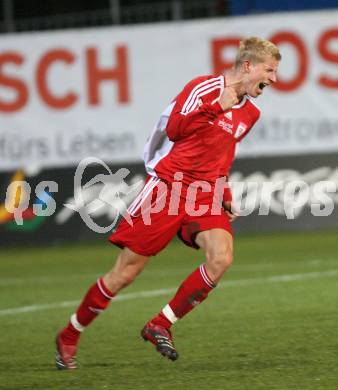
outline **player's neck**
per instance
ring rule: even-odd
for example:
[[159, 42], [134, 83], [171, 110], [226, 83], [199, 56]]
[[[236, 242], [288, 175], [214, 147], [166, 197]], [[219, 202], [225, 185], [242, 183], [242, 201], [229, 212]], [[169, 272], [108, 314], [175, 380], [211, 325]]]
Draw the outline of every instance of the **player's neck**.
[[231, 85], [237, 94], [239, 100], [243, 100], [242, 99], [246, 93], [243, 85], [242, 82], [238, 82], [243, 78], [243, 75], [239, 72], [238, 72], [233, 69], [232, 69], [227, 72], [226, 72], [224, 76], [225, 78], [225, 86], [227, 86]]

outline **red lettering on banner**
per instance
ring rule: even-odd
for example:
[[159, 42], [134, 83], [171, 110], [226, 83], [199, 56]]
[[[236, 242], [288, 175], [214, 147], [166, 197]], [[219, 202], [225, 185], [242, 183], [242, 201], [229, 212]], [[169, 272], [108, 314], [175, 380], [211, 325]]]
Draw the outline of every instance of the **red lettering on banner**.
[[11, 102], [0, 100], [0, 111], [9, 113], [17, 111], [21, 109], [25, 106], [28, 101], [28, 90], [26, 84], [22, 80], [3, 74], [3, 67], [7, 64], [22, 65], [24, 61], [24, 57], [20, 54], [15, 52], [5, 52], [0, 55], [0, 85], [11, 89], [16, 92], [16, 98]]
[[37, 65], [36, 76], [37, 89], [42, 99], [46, 104], [52, 108], [57, 109], [64, 109], [68, 108], [72, 105], [77, 101], [77, 95], [73, 92], [69, 92], [62, 97], [57, 97], [53, 95], [49, 88], [47, 84], [47, 78], [48, 72], [53, 63], [58, 62], [62, 62], [66, 64], [71, 64], [75, 61], [75, 56], [70, 52], [64, 49], [54, 49], [44, 54]]
[[294, 77], [290, 80], [282, 80], [279, 76], [276, 83], [272, 85], [275, 89], [282, 91], [289, 92], [294, 90], [300, 87], [306, 79], [308, 71], [308, 60], [307, 51], [305, 46], [301, 38], [296, 34], [292, 32], [284, 32], [286, 31], [277, 33], [269, 39], [278, 46], [286, 43], [292, 45], [295, 49], [297, 53], [298, 57], [298, 69]]
[[87, 64], [88, 95], [88, 101], [90, 105], [96, 105], [100, 103], [99, 92], [99, 86], [104, 81], [112, 81], [117, 83], [118, 98], [118, 102], [122, 103], [126, 103], [130, 101], [129, 94], [128, 69], [127, 50], [126, 46], [119, 46], [115, 48], [116, 65], [111, 68], [99, 69], [97, 61], [97, 48], [89, 48], [86, 50]]
[[211, 43], [212, 47], [212, 54], [213, 72], [215, 75], [222, 74], [226, 70], [230, 69], [234, 63], [234, 58], [230, 61], [224, 59], [224, 49], [231, 47], [237, 50], [241, 38], [237, 37], [229, 37], [231, 38], [217, 39], [213, 39]]
[[[334, 39], [338, 39], [338, 29], [331, 29], [324, 32], [320, 37], [318, 43], [318, 50], [321, 56], [326, 60], [331, 63], [338, 64], [338, 52], [334, 52], [330, 50], [329, 45]], [[334, 79], [326, 75], [321, 75], [319, 78], [319, 82], [322, 86], [333, 89], [338, 89], [338, 78]]]

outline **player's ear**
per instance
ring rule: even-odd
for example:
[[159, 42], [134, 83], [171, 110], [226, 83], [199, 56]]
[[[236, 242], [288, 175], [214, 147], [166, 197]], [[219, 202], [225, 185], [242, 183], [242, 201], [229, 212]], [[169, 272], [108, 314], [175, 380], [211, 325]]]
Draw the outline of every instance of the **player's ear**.
[[249, 73], [251, 68], [251, 62], [249, 60], [245, 60], [243, 63], [243, 70], [247, 73]]

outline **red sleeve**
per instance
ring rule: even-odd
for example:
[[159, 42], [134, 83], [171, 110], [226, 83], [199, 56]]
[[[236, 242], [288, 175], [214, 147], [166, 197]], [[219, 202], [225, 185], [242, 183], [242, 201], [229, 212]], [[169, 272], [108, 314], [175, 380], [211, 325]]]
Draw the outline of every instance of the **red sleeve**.
[[216, 119], [219, 114], [223, 112], [221, 107], [218, 102], [214, 103], [215, 104], [207, 103], [200, 106], [199, 109], [188, 113], [189, 114], [183, 114], [178, 106], [176, 109], [177, 103], [174, 110], [170, 116], [166, 129], [167, 134], [169, 139], [174, 142], [179, 140], [198, 130], [200, 128], [207, 126], [214, 126], [212, 121]]
[[224, 203], [227, 202], [232, 202], [232, 192], [230, 186], [229, 186], [224, 189], [223, 197], [223, 201]]
[[213, 125], [213, 120], [217, 118], [217, 116], [224, 112], [215, 97], [219, 96], [222, 86], [222, 82], [221, 77], [213, 78], [205, 78], [200, 77], [189, 82], [181, 93], [177, 96], [175, 105], [171, 114], [166, 128], [166, 132], [170, 140], [174, 142], [179, 140], [198, 130], [200, 128]]
[[[235, 152], [236, 148], [236, 144], [234, 142], [231, 149], [230, 148], [227, 155], [227, 159], [226, 161], [220, 172], [220, 176], [222, 177], [226, 177], [228, 182], [230, 171], [230, 170], [234, 160]], [[223, 202], [231, 202], [232, 200], [232, 194], [230, 186], [229, 185], [224, 189], [223, 196]]]
[[223, 204], [227, 202], [232, 202], [232, 192], [230, 186], [229, 187], [228, 177], [224, 175], [222, 175], [216, 180], [215, 191], [216, 195], [217, 193], [217, 199], [221, 199]]

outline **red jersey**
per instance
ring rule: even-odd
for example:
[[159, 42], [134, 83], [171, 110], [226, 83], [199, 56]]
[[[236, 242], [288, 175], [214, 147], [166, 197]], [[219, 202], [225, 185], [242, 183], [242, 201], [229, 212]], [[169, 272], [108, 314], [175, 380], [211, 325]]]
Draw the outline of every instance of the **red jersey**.
[[221, 107], [218, 100], [225, 86], [225, 79], [223, 75], [217, 77], [209, 75], [196, 78], [189, 82], [169, 106], [165, 109], [156, 125], [145, 146], [143, 155], [147, 172], [152, 176], [156, 176], [170, 183], [174, 180], [174, 173], [183, 172], [183, 178], [182, 182], [188, 185], [195, 181], [205, 181], [213, 185], [220, 176], [228, 176], [234, 157], [237, 143], [245, 137], [258, 119], [260, 114], [260, 109], [245, 95], [240, 103], [225, 112]]

